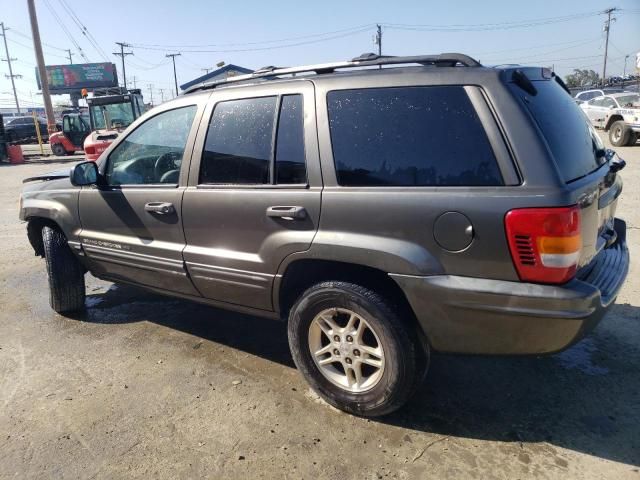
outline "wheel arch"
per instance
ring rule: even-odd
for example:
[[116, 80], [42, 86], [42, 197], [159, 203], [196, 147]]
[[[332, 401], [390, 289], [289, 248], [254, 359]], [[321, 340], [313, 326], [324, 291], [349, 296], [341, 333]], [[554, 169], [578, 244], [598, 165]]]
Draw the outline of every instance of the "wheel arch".
[[420, 326], [404, 293], [398, 283], [385, 272], [377, 268], [365, 265], [332, 260], [303, 258], [292, 261], [288, 264], [282, 275], [278, 275], [274, 284], [273, 299], [275, 309], [283, 320], [287, 320], [291, 308], [302, 293], [313, 285], [326, 281], [342, 281], [356, 284], [377, 292], [391, 302], [394, 308], [398, 309], [401, 318], [405, 319], [416, 332], [426, 352], [429, 347], [428, 339]]
[[45, 254], [42, 233], [42, 227], [48, 226], [57, 230], [64, 234], [64, 233], [58, 224], [54, 221], [48, 218], [33, 216], [27, 218], [27, 236], [36, 256], [44, 258]]
[[606, 132], [610, 129], [614, 122], [619, 121], [624, 121], [623, 116], [618, 114], [617, 114], [610, 116], [608, 120], [604, 129]]

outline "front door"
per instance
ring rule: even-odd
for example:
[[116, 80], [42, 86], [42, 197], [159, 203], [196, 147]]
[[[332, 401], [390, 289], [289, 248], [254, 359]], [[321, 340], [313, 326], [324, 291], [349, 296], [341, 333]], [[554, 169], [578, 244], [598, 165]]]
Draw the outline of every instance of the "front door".
[[160, 112], [148, 119], [119, 141], [100, 168], [102, 184], [97, 187], [86, 187], [82, 189], [79, 200], [80, 219], [83, 227], [80, 236], [83, 249], [91, 265], [91, 269], [97, 276], [116, 281], [121, 280], [185, 294], [198, 295], [188, 277], [182, 257], [185, 242], [182, 226], [182, 202], [192, 143], [196, 132], [197, 120], [201, 115], [204, 104], [198, 105], [197, 99], [185, 98], [182, 102]]
[[317, 143], [313, 84], [302, 81], [283, 92], [282, 85], [265, 85], [258, 90], [252, 89], [251, 98], [238, 98], [237, 93], [221, 91], [214, 93], [199, 130], [183, 206], [183, 221], [187, 246], [184, 251], [184, 258], [193, 283], [205, 298], [267, 310], [272, 310], [272, 285], [280, 263], [290, 254], [308, 249], [318, 228], [322, 184]]

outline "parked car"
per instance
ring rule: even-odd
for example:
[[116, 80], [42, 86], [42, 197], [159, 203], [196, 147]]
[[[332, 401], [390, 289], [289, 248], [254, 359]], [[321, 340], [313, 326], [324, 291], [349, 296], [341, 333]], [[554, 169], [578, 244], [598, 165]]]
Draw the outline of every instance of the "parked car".
[[640, 131], [640, 95], [636, 93], [626, 92], [622, 92], [594, 98], [581, 104], [580, 106], [589, 118], [594, 127], [603, 129], [609, 132], [609, 139], [613, 146], [631, 146], [636, 144]]
[[606, 88], [602, 89], [597, 89], [587, 90], [580, 92], [575, 95], [576, 103], [580, 104], [594, 98], [609, 94], [618, 93], [625, 91], [621, 88]]
[[[36, 129], [33, 117], [29, 116], [14, 117], [6, 118], [4, 122], [5, 132], [7, 140], [10, 143], [37, 139]], [[47, 123], [45, 119], [38, 117], [37, 120], [43, 141], [48, 141], [48, 136]]]
[[383, 415], [400, 407], [423, 380], [431, 352], [502, 355], [543, 354], [563, 350], [588, 334], [612, 305], [626, 277], [629, 265], [625, 222], [614, 217], [622, 185], [618, 172], [625, 163], [606, 149], [559, 79], [546, 69], [521, 67], [487, 68], [464, 54], [384, 58], [370, 53], [347, 62], [283, 69], [271, 67], [220, 82], [192, 86], [186, 93], [149, 111], [127, 128], [97, 160], [80, 163], [70, 170], [27, 179], [20, 200], [20, 214], [35, 252], [46, 259], [52, 308], [61, 314], [85, 308], [85, 271], [105, 280], [137, 285], [161, 293], [286, 322], [293, 361], [310, 384], [330, 405], [364, 416]]

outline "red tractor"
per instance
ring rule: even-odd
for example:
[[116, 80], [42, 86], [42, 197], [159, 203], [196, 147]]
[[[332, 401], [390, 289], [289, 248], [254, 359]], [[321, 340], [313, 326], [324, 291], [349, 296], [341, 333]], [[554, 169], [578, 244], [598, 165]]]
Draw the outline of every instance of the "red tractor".
[[128, 90], [118, 88], [101, 91], [94, 91], [94, 96], [86, 98], [89, 109], [91, 132], [84, 141], [84, 148], [86, 159], [95, 161], [108, 147], [118, 135], [145, 111], [142, 95], [139, 89]]
[[91, 131], [89, 115], [84, 113], [68, 113], [63, 116], [62, 130], [51, 134], [49, 137], [49, 144], [54, 155], [59, 156], [70, 155], [83, 149], [83, 145], [85, 138], [89, 135]]

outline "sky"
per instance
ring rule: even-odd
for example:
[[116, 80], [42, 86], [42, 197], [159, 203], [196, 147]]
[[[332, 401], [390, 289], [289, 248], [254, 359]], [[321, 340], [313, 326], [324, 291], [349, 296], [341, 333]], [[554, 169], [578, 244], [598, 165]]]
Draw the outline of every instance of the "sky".
[[[126, 57], [127, 80], [132, 88], [133, 78], [148, 102], [152, 91], [156, 104], [162, 95], [165, 100], [174, 95], [173, 69], [167, 53], [182, 53], [176, 60], [178, 83], [182, 84], [199, 76], [222, 61], [253, 69], [268, 65], [288, 66], [347, 60], [362, 53], [376, 51], [374, 43], [376, 24], [382, 24], [382, 54], [407, 55], [458, 52], [469, 54], [487, 65], [514, 63], [551, 66], [563, 76], [578, 68], [594, 69], [601, 74], [605, 44], [603, 27], [606, 16], [598, 13], [610, 7], [619, 8], [611, 27], [607, 76], [623, 74], [625, 55], [629, 55], [627, 71], [634, 69], [635, 54], [640, 51], [640, 0], [574, 0], [525, 2], [510, 0], [451, 0], [447, 2], [427, 0], [362, 1], [350, 0], [297, 1], [135, 0], [127, 2], [96, 2], [92, 0], [35, 0], [46, 65], [68, 64], [67, 49], [71, 49], [74, 63], [112, 61], [121, 75], [121, 59], [112, 54], [119, 49], [114, 42], [128, 42], [133, 55]], [[14, 73], [23, 76], [15, 82], [21, 106], [37, 106], [42, 104], [35, 80], [35, 59], [26, 0], [0, 0], [0, 19], [8, 28], [7, 37]], [[5, 61], [0, 63], [0, 108], [15, 106]], [[63, 102], [69, 97], [55, 96], [53, 104]], [[0, 42], [0, 59], [7, 57]]]

